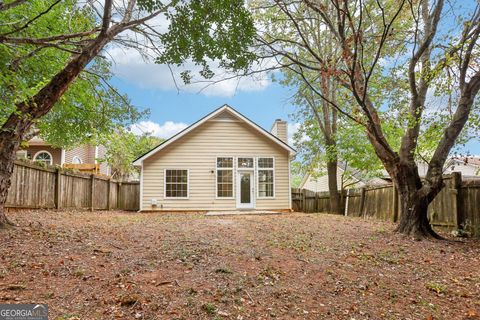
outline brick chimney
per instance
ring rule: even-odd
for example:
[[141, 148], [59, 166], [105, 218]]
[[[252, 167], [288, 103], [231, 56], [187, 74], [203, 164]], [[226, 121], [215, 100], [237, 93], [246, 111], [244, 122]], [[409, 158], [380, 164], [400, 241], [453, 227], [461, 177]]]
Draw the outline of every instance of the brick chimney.
[[281, 140], [286, 143], [288, 143], [287, 124], [287, 122], [280, 119], [276, 119], [271, 129], [271, 133], [277, 137]]

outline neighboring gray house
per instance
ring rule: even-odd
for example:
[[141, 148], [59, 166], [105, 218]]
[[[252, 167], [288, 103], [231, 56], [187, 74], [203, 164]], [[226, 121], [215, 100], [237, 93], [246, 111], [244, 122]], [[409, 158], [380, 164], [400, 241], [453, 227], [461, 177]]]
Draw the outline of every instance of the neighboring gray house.
[[[338, 188], [339, 192], [342, 188], [359, 188], [365, 186], [365, 185], [357, 171], [355, 171], [350, 168], [345, 164], [340, 161], [337, 168], [337, 174]], [[299, 188], [308, 190], [316, 192], [329, 192], [328, 182], [328, 178], [326, 170], [322, 170], [317, 168], [315, 174], [309, 173], [305, 175], [300, 184]]]
[[[446, 163], [444, 167], [444, 174], [450, 174], [453, 172], [460, 172], [464, 179], [480, 178], [480, 157], [476, 156], [467, 158], [460, 158], [454, 157], [447, 159]], [[386, 170], [383, 170], [381, 177], [371, 179], [367, 183], [367, 185], [372, 186], [376, 186], [388, 184], [392, 181]], [[428, 164], [425, 162], [418, 162], [417, 164], [420, 177], [423, 178], [426, 176], [428, 169]]]

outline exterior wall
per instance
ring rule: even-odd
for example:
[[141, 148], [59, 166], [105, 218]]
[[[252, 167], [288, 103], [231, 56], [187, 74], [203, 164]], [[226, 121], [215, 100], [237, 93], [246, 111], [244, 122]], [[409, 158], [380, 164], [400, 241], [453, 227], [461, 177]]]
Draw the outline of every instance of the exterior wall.
[[26, 150], [28, 159], [33, 160], [35, 154], [39, 152], [40, 151], [45, 151], [49, 152], [52, 156], [53, 160], [53, 165], [61, 165], [61, 153], [62, 153], [61, 149], [54, 148], [50, 146], [44, 146], [40, 145], [38, 146], [30, 146], [26, 148], [22, 148], [22, 150]]
[[[328, 183], [328, 177], [325, 171], [325, 174], [314, 178], [309, 174], [305, 180], [301, 185], [300, 188], [310, 190], [316, 192], [329, 192]], [[341, 168], [337, 168], [337, 172], [338, 190], [341, 190], [341, 182], [343, 171]], [[354, 185], [351, 185], [347, 188], [356, 188], [361, 187], [365, 185], [364, 183], [360, 181]], [[345, 181], [345, 184], [349, 184], [353, 182], [353, 180], [349, 179]]]
[[87, 164], [91, 164], [95, 163], [95, 152], [94, 147], [92, 147], [88, 145], [81, 145], [70, 150], [66, 150], [65, 153], [65, 163], [72, 163], [73, 159], [76, 155], [78, 157], [83, 161], [81, 162]]
[[[105, 146], [101, 145], [100, 144], [97, 148], [97, 159], [104, 159], [107, 150]], [[100, 173], [107, 175], [111, 174], [110, 173], [110, 169], [108, 165], [104, 162], [100, 162]]]
[[281, 140], [286, 143], [288, 143], [288, 126], [286, 121], [279, 120], [277, 119], [274, 123], [270, 132]]
[[[289, 165], [289, 152], [241, 121], [229, 119], [211, 119], [173, 143], [143, 161], [142, 192], [142, 210], [163, 210], [167, 211], [182, 210], [196, 211], [205, 210], [236, 210], [236, 174], [234, 174], [234, 199], [216, 199], [216, 156], [236, 156], [266, 157], [270, 156], [275, 158], [274, 190], [274, 198], [266, 199], [256, 199], [255, 210], [281, 210], [290, 209], [290, 190], [288, 169]], [[189, 199], [164, 199], [164, 169], [189, 169]], [[152, 207], [150, 199], [157, 199], [158, 203], [157, 207]], [[257, 180], [255, 175], [255, 198], [257, 198]]]
[[[96, 158], [101, 159], [105, 156], [106, 152], [106, 148], [103, 146], [99, 146], [96, 152], [96, 146], [90, 145], [82, 145], [77, 147], [70, 150], [65, 151], [65, 163], [72, 163], [73, 159], [76, 156], [81, 158], [83, 164], [93, 164], [97, 163]], [[107, 175], [109, 174], [109, 168], [107, 164], [101, 162], [100, 167], [100, 173]]]

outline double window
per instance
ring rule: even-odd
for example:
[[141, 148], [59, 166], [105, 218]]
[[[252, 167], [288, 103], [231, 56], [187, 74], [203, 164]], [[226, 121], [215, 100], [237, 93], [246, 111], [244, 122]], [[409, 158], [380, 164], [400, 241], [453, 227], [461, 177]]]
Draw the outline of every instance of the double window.
[[257, 159], [257, 168], [258, 190], [258, 198], [270, 198], [274, 197], [274, 158], [270, 157], [262, 157]]
[[165, 169], [165, 198], [188, 198], [188, 170], [184, 169]]
[[216, 160], [216, 174], [217, 198], [233, 198], [233, 157], [218, 157]]

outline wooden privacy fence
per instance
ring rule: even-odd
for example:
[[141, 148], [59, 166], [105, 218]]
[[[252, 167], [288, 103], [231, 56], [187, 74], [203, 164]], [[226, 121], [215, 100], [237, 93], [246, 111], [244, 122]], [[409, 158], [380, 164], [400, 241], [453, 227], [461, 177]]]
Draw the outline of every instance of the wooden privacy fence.
[[75, 173], [59, 168], [45, 168], [41, 166], [21, 161], [16, 161], [5, 207], [15, 208], [74, 209], [107, 210], [113, 209], [139, 211], [139, 182], [120, 182], [101, 176], [90, 174]]
[[[435, 227], [441, 227], [450, 230], [463, 229], [480, 238], [480, 180], [469, 180], [463, 181], [460, 173], [455, 172], [449, 175], [444, 176], [445, 186], [429, 206], [428, 212], [431, 223]], [[399, 218], [399, 199], [398, 192], [394, 186], [390, 184], [389, 185], [356, 189], [348, 189], [341, 194], [341, 202], [344, 214], [350, 216], [369, 217], [396, 222]], [[294, 211], [309, 212], [330, 212], [329, 192], [314, 192], [309, 190], [292, 188], [292, 206]]]

